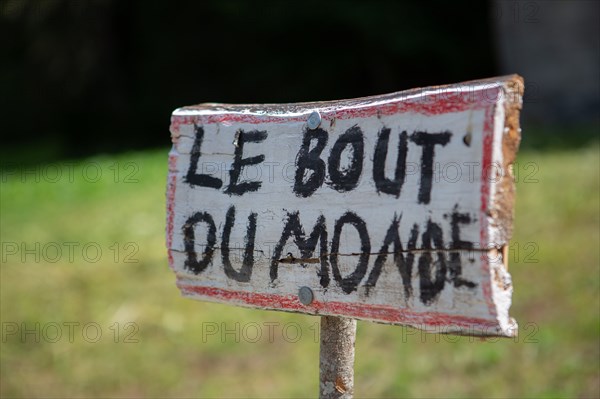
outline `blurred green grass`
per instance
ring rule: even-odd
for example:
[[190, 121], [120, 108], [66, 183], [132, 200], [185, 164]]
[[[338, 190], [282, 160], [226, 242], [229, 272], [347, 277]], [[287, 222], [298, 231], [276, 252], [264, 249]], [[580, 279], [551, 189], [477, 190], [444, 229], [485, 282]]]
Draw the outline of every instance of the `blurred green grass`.
[[[3, 170], [0, 196], [2, 259], [0, 271], [2, 338], [0, 354], [0, 396], [10, 397], [315, 397], [318, 391], [318, 317], [253, 310], [181, 299], [167, 264], [164, 242], [164, 199], [167, 149], [146, 151]], [[515, 288], [511, 313], [520, 323], [520, 336], [513, 340], [427, 335], [412, 329], [359, 322], [355, 373], [356, 397], [600, 397], [599, 194], [599, 145], [594, 142], [579, 147], [536, 152], [533, 145], [520, 153], [515, 235], [511, 247], [510, 269]], [[41, 254], [15, 254], [13, 243]], [[21, 336], [24, 327], [34, 331], [39, 322], [39, 343], [33, 333]], [[61, 328], [62, 336], [57, 339], [53, 322]], [[72, 338], [65, 323], [75, 323]], [[220, 329], [220, 333], [208, 335], [207, 327]], [[74, 245], [72, 260], [65, 244]], [[51, 183], [59, 168], [62, 176]], [[257, 330], [262, 333], [261, 338], [254, 342]], [[63, 252], [57, 257], [56, 246]], [[231, 332], [222, 336], [225, 327]]]

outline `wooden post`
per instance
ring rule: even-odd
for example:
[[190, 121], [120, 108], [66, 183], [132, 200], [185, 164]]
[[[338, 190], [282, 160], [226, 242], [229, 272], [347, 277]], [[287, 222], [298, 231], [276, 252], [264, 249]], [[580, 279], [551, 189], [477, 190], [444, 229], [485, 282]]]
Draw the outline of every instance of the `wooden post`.
[[355, 345], [357, 324], [356, 320], [347, 318], [330, 316], [322, 316], [320, 327], [320, 398], [342, 398], [346, 399], [353, 398]]

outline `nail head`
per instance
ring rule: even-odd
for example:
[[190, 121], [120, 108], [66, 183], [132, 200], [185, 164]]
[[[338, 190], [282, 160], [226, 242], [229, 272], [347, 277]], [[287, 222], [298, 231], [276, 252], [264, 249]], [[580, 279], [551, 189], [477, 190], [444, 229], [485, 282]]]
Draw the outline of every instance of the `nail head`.
[[303, 305], [307, 305], [311, 304], [314, 298], [314, 296], [312, 290], [308, 287], [304, 286], [300, 288], [298, 293], [298, 297], [300, 301]]
[[308, 127], [311, 131], [315, 129], [320, 125], [321, 121], [321, 117], [319, 112], [317, 111], [313, 111], [309, 116], [307, 121]]

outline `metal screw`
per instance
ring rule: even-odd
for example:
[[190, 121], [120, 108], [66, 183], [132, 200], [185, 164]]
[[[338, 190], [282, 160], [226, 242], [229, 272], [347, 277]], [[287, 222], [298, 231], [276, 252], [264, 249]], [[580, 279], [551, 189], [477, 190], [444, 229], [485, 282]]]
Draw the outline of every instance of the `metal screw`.
[[299, 289], [298, 296], [300, 301], [303, 305], [307, 305], [311, 304], [314, 298], [314, 296], [312, 290], [308, 287], [304, 286]]
[[320, 125], [321, 121], [321, 117], [319, 112], [317, 111], [313, 111], [309, 116], [307, 121], [308, 127], [311, 131], [315, 129]]

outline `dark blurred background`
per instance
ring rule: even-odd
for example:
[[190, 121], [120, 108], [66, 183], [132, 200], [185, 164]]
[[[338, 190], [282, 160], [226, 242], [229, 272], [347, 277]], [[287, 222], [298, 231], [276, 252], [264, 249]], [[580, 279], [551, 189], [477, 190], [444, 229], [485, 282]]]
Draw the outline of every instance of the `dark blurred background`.
[[552, 131], [553, 126], [583, 128], [585, 135], [596, 135], [599, 121], [599, 7], [597, 1], [475, 1], [471, 2], [337, 1], [203, 1], [39, 0], [0, 0], [0, 113], [3, 161], [38, 162], [54, 159], [169, 145], [169, 115], [176, 107], [203, 102], [249, 103], [330, 100], [380, 94], [422, 86], [457, 82], [517, 72], [527, 80], [523, 125]]

